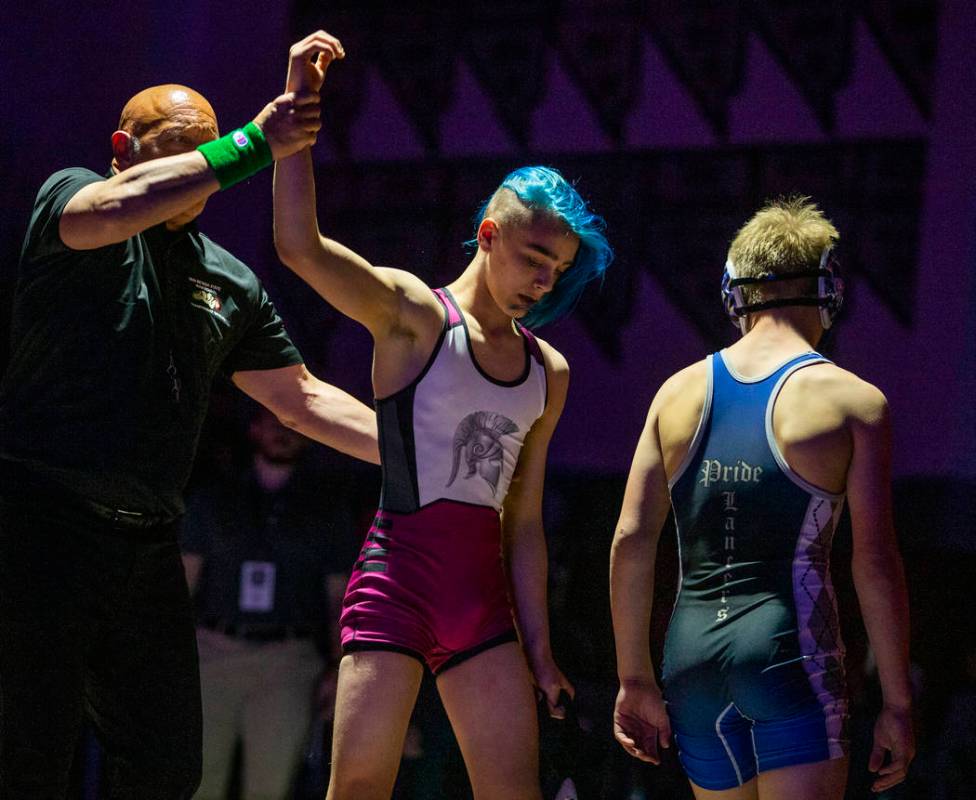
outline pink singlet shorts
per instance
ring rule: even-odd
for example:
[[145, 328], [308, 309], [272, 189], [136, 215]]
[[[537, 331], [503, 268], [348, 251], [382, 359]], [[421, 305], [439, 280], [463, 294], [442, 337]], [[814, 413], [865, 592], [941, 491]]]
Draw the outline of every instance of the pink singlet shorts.
[[485, 650], [517, 639], [502, 561], [499, 514], [492, 508], [439, 500], [409, 515], [379, 510], [367, 536], [346, 590], [340, 622], [343, 651], [382, 650], [405, 653], [425, 663], [435, 675]]

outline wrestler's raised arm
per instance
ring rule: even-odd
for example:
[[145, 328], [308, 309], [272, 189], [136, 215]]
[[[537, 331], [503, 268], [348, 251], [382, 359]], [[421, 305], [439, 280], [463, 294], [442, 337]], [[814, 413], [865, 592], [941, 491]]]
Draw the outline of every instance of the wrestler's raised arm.
[[[305, 147], [300, 153], [276, 163], [274, 185], [274, 239], [279, 258], [340, 312], [364, 325], [378, 341], [397, 332], [436, 329], [441, 324], [443, 311], [429, 288], [417, 277], [406, 271], [377, 267], [347, 247], [321, 235], [316, 217], [315, 189], [310, 149]], [[319, 92], [328, 68], [334, 60], [345, 58], [345, 52], [338, 38], [319, 30], [293, 46], [286, 88], [289, 93]]]

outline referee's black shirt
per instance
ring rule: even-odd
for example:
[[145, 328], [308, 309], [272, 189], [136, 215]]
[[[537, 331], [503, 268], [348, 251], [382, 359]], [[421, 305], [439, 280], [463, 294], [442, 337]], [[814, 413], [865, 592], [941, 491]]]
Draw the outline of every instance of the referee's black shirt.
[[183, 511], [181, 493], [188, 477], [216, 372], [273, 369], [302, 363], [260, 281], [248, 267], [190, 226], [174, 234], [162, 224], [120, 243], [88, 251], [70, 250], [59, 238], [59, 219], [66, 204], [80, 188], [105, 178], [87, 169], [71, 168], [54, 173], [38, 192], [22, 251], [12, 317], [11, 359], [0, 388], [0, 458], [22, 464], [30, 473], [104, 505], [152, 514], [177, 515]]

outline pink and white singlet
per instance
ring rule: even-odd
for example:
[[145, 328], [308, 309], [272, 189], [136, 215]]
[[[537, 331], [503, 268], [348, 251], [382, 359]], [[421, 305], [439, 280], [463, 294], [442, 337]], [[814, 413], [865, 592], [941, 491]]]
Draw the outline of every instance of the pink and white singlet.
[[343, 651], [388, 650], [408, 654], [426, 663], [435, 674], [491, 647], [516, 638], [502, 561], [500, 514], [525, 436], [546, 408], [547, 372], [539, 345], [531, 333], [516, 323], [525, 343], [525, 368], [514, 381], [498, 381], [485, 373], [475, 359], [463, 314], [446, 288], [434, 291], [445, 308], [445, 326], [426, 366], [412, 383], [390, 397], [376, 400], [383, 479], [380, 505], [348, 585], [341, 618]]

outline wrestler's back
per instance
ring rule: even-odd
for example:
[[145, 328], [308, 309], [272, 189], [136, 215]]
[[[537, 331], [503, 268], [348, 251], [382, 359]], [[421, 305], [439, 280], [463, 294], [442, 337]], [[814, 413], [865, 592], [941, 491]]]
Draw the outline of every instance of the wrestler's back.
[[[701, 725], [713, 725], [715, 712], [731, 701], [737, 703], [742, 713], [762, 719], [778, 718], [789, 709], [835, 706], [843, 694], [843, 653], [828, 573], [830, 541], [841, 508], [852, 443], [848, 430], [850, 375], [805, 349], [764, 349], [760, 346], [730, 348], [675, 375], [662, 392], [657, 428], [678, 525], [683, 579], [667, 639], [664, 665], [666, 694], [675, 709], [689, 703], [706, 711]], [[814, 670], [829, 679], [810, 679]]]
[[[789, 466], [809, 483], [833, 493], [843, 493], [852, 452], [850, 420], [859, 416], [863, 396], [874, 388], [853, 374], [831, 363], [822, 363], [810, 366], [791, 375], [782, 388], [775, 402], [772, 421], [775, 438]], [[667, 476], [670, 482], [686, 458], [701, 417], [707, 391], [707, 361], [702, 359], [671, 377], [662, 389], [665, 394], [660, 410], [658, 430]], [[754, 346], [746, 348], [744, 339], [723, 351], [732, 368], [741, 375], [750, 376], [764, 374], [798, 352], [762, 350]]]

